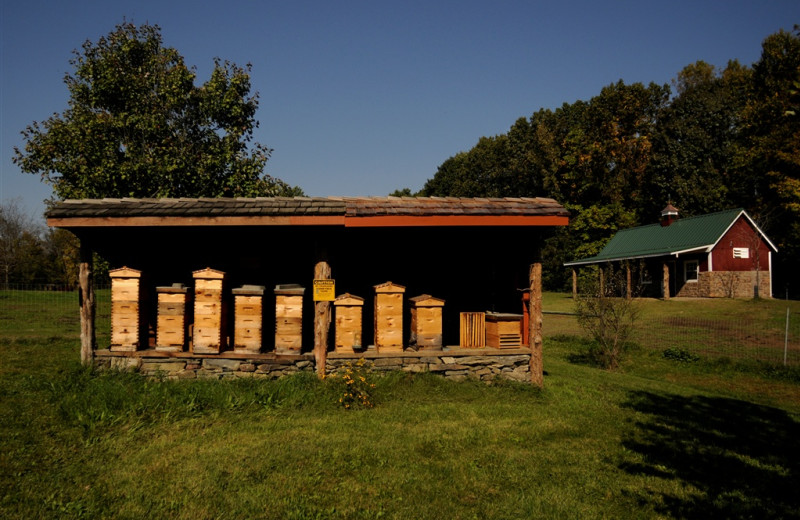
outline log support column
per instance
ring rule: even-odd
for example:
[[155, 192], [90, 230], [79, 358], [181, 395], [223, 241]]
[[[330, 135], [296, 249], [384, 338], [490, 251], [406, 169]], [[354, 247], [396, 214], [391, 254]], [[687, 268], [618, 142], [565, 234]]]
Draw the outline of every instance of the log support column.
[[96, 346], [95, 323], [95, 296], [93, 280], [93, 254], [91, 249], [84, 240], [80, 242], [79, 287], [80, 327], [81, 350], [80, 354], [81, 364], [88, 365], [93, 364], [94, 352]]
[[529, 342], [531, 350], [530, 366], [531, 382], [542, 389], [543, 384], [542, 323], [543, 323], [542, 310], [542, 263], [535, 263], [530, 266], [529, 276], [530, 290], [530, 305]]
[[572, 268], [572, 294], [573, 300], [577, 299], [578, 287], [578, 283], [577, 270], [576, 268]]
[[625, 262], [626, 278], [626, 297], [629, 301], [632, 299], [631, 276], [631, 269], [629, 263]]
[[668, 263], [664, 262], [663, 265], [662, 290], [664, 300], [670, 300], [670, 289], [669, 291], [670, 281], [669, 268]]
[[[315, 333], [314, 338], [314, 354], [317, 373], [319, 377], [324, 377], [326, 370], [329, 331], [330, 329], [331, 318], [330, 301], [316, 301], [315, 306], [314, 329]], [[315, 265], [314, 274], [314, 280], [331, 279], [331, 269], [329, 264], [324, 261], [320, 261]]]

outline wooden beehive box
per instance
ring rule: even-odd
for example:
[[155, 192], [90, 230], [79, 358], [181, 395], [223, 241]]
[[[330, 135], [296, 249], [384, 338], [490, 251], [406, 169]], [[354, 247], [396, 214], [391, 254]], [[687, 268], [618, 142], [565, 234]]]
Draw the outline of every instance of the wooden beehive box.
[[277, 285], [274, 290], [276, 299], [275, 353], [300, 354], [302, 346], [302, 313], [304, 288], [295, 284]]
[[263, 305], [264, 286], [246, 285], [233, 290], [234, 300], [234, 348], [235, 352], [252, 353], [260, 353], [262, 345]]
[[111, 338], [110, 351], [134, 351], [147, 346], [147, 334], [144, 291], [141, 271], [125, 267], [108, 271], [111, 279]]
[[488, 347], [495, 348], [518, 348], [522, 345], [521, 324], [523, 316], [518, 314], [486, 313], [486, 343]]
[[156, 350], [178, 352], [183, 351], [186, 343], [186, 333], [188, 326], [187, 315], [189, 296], [189, 289], [182, 284], [174, 284], [171, 286], [157, 287], [157, 313]]
[[405, 287], [389, 282], [375, 286], [376, 295], [375, 297], [374, 330], [375, 344], [379, 352], [402, 352], [403, 348], [403, 295]]
[[209, 268], [193, 272], [195, 286], [194, 291], [194, 327], [192, 341], [192, 352], [202, 354], [217, 354], [224, 350], [226, 346], [227, 305], [224, 296], [225, 273]]
[[352, 353], [357, 349], [363, 348], [362, 339], [362, 319], [364, 299], [360, 297], [346, 293], [337, 297], [334, 302], [335, 312], [335, 352]]
[[463, 348], [481, 348], [485, 347], [486, 336], [485, 319], [486, 312], [462, 312], [460, 315], [460, 346]]
[[427, 294], [424, 294], [410, 299], [410, 308], [411, 320], [409, 345], [418, 349], [427, 350], [441, 350], [443, 345], [442, 334], [442, 312], [445, 301]]

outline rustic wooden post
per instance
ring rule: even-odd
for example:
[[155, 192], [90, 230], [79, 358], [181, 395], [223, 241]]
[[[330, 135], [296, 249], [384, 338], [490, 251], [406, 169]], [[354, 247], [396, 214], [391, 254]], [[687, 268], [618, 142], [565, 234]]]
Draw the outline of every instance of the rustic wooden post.
[[572, 270], [572, 294], [573, 300], [577, 299], [578, 285], [577, 273], [577, 269], [573, 267]]
[[662, 291], [664, 300], [670, 300], [669, 281], [669, 268], [668, 264], [664, 261], [663, 268]]
[[602, 298], [605, 296], [605, 272], [601, 265], [599, 269], [599, 297]]
[[631, 278], [631, 269], [629, 263], [625, 262], [626, 276], [626, 297], [629, 301], [632, 299]]
[[529, 276], [530, 290], [530, 319], [529, 340], [531, 351], [530, 368], [531, 378], [531, 382], [541, 388], [543, 387], [543, 366], [542, 343], [542, 263], [535, 263], [530, 266]]
[[93, 254], [91, 249], [85, 241], [80, 241], [79, 286], [79, 297], [81, 330], [80, 334], [81, 346], [80, 358], [83, 365], [93, 364], [94, 350], [96, 346], [95, 323], [95, 296], [93, 280]]
[[[326, 369], [329, 329], [331, 320], [330, 301], [316, 301], [315, 306], [314, 329], [315, 333], [314, 340], [314, 354], [318, 377], [325, 377]], [[329, 264], [324, 261], [320, 261], [315, 265], [314, 274], [314, 280], [331, 279], [331, 269]]]

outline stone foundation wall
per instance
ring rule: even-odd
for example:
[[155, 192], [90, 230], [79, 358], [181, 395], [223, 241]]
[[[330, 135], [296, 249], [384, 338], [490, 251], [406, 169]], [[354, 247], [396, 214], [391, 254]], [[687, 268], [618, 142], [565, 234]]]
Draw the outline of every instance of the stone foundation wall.
[[[385, 357], [379, 357], [367, 360], [367, 364], [373, 371], [383, 371], [430, 372], [454, 380], [461, 380], [472, 378], [487, 381], [499, 378], [523, 382], [530, 382], [530, 353], [525, 353], [510, 355], [451, 355], [443, 352], [411, 357], [407, 356]], [[330, 373], [335, 372], [343, 367], [349, 362], [355, 362], [353, 358], [332, 358], [327, 359], [326, 372]]]
[[310, 372], [314, 370], [313, 356], [296, 356], [296, 359], [237, 359], [215, 358], [151, 358], [143, 356], [97, 356], [95, 362], [98, 367], [125, 370], [137, 370], [148, 377], [162, 377], [166, 379], [188, 379], [203, 378], [208, 379], [249, 378], [264, 378], [275, 379], [282, 376], [304, 371]]
[[[330, 353], [327, 360], [326, 373], [333, 373], [363, 357], [369, 369], [378, 372], [388, 371], [429, 372], [454, 380], [473, 378], [488, 382], [497, 378], [530, 383], [530, 351], [522, 349], [507, 351], [496, 349], [485, 349], [467, 352], [457, 349], [451, 352], [412, 352], [392, 354], [369, 353], [352, 355]], [[193, 379], [197, 378], [216, 379], [241, 378], [247, 377], [273, 379], [302, 371], [315, 372], [315, 364], [313, 355], [282, 356], [278, 357], [262, 356], [251, 358], [233, 359], [221, 357], [184, 357], [148, 356], [147, 350], [128, 355], [99, 350], [94, 361], [98, 367], [122, 370], [137, 370], [148, 377], [162, 377], [166, 379]]]
[[[677, 297], [703, 297], [726, 298], [753, 298], [756, 275], [755, 271], [726, 271], [724, 272], [704, 272], [698, 273], [698, 281], [694, 283], [685, 283], [678, 292]], [[759, 271], [760, 282], [759, 287], [759, 297], [766, 298], [771, 298], [770, 275], [769, 271]]]

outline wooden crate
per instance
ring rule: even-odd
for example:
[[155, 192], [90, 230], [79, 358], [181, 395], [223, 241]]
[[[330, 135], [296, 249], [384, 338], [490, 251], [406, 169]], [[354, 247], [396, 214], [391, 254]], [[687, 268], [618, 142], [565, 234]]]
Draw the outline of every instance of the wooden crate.
[[463, 348], [481, 348], [485, 347], [486, 336], [485, 319], [486, 312], [462, 312], [460, 315], [460, 346]]
[[294, 284], [277, 285], [274, 290], [276, 299], [275, 352], [285, 354], [300, 354], [302, 347], [302, 319], [304, 287]]
[[521, 323], [524, 316], [517, 314], [487, 313], [485, 318], [486, 322], [486, 343], [488, 347], [497, 348], [518, 348], [522, 346]]
[[225, 350], [227, 343], [227, 304], [224, 297], [225, 273], [211, 268], [207, 268], [193, 272], [195, 286], [194, 291], [194, 324], [192, 342], [192, 352], [202, 354], [217, 354]]
[[424, 294], [410, 299], [410, 311], [411, 319], [409, 345], [413, 348], [425, 350], [441, 350], [443, 345], [442, 334], [442, 312], [445, 301], [427, 294]]
[[188, 325], [187, 315], [189, 296], [189, 289], [182, 284], [174, 284], [171, 286], [157, 287], [157, 311], [156, 350], [163, 351], [179, 352], [184, 350], [186, 342]]
[[352, 353], [357, 349], [359, 350], [363, 347], [362, 340], [362, 320], [364, 299], [360, 297], [346, 293], [337, 297], [333, 303], [335, 308], [335, 352]]
[[389, 282], [375, 286], [376, 295], [375, 299], [374, 330], [375, 344], [379, 352], [402, 352], [403, 348], [403, 295], [405, 287]]
[[246, 353], [260, 353], [262, 346], [263, 304], [264, 286], [246, 285], [233, 290], [234, 300], [234, 351]]
[[125, 267], [110, 270], [109, 275], [111, 279], [111, 339], [110, 350], [128, 352], [147, 347], [147, 331], [145, 307], [146, 303], [142, 281], [142, 271]]

